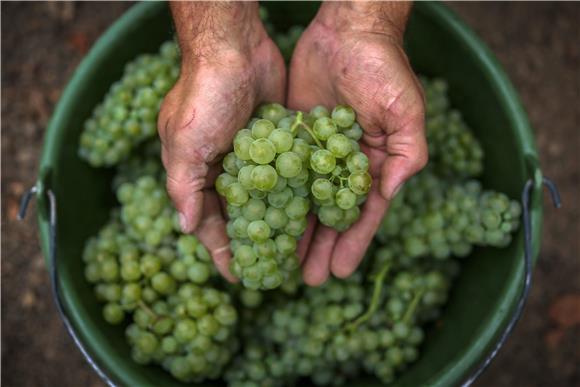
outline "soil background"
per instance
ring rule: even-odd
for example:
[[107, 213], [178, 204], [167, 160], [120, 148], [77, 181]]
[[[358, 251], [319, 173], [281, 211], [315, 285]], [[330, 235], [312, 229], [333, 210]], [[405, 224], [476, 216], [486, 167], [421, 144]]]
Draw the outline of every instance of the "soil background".
[[[557, 211], [550, 207], [547, 195], [541, 257], [535, 271], [533, 290], [522, 320], [504, 348], [488, 370], [477, 382], [476, 386], [580, 386], [580, 221], [580, 44], [580, 3], [453, 3], [449, 4], [479, 35], [496, 55], [520, 94], [536, 133], [543, 172], [558, 184], [565, 207]], [[100, 386], [104, 385], [83, 359], [67, 335], [52, 303], [48, 278], [39, 246], [35, 216], [29, 216], [23, 223], [16, 220], [18, 201], [22, 193], [34, 183], [45, 129], [53, 109], [67, 81], [83, 56], [103, 31], [132, 4], [126, 3], [2, 3], [1, 8], [1, 71], [2, 248], [2, 385], [6, 387], [27, 386]]]

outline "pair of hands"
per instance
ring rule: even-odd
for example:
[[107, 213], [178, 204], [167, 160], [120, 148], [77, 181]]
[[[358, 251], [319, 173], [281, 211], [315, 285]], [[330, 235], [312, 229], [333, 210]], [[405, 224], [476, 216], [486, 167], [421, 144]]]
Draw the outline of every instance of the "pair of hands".
[[220, 273], [233, 282], [235, 278], [227, 270], [231, 254], [227, 235], [224, 206], [213, 187], [215, 178], [221, 171], [221, 157], [230, 150], [235, 133], [246, 124], [257, 104], [268, 102], [278, 102], [293, 109], [309, 111], [315, 105], [334, 106], [341, 103], [352, 106], [364, 131], [360, 146], [369, 158], [371, 173], [375, 181], [357, 223], [342, 234], [317, 222], [315, 216], [310, 216], [308, 228], [299, 244], [298, 252], [302, 262], [304, 281], [311, 286], [321, 285], [331, 274], [341, 278], [349, 276], [359, 264], [382, 219], [390, 201], [406, 180], [421, 169], [427, 162], [427, 147], [424, 135], [424, 103], [421, 86], [410, 66], [402, 47], [402, 37], [410, 5], [403, 3], [324, 3], [316, 16], [299, 41], [294, 52], [287, 82], [285, 65], [277, 47], [267, 35], [258, 17], [257, 4], [247, 3], [212, 5], [201, 3], [175, 3], [172, 9], [182, 52], [181, 76], [165, 99], [159, 115], [158, 126], [162, 144], [162, 159], [167, 172], [167, 189], [179, 213], [183, 232], [195, 232], [208, 249]]

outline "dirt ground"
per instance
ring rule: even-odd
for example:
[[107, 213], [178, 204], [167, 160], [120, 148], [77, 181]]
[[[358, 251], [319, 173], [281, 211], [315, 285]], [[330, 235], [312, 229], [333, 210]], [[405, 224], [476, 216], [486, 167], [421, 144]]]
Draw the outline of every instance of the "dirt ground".
[[[541, 258], [536, 270], [531, 297], [522, 320], [495, 362], [475, 385], [482, 386], [579, 386], [580, 382], [580, 234], [579, 222], [580, 161], [580, 3], [451, 3], [452, 7], [472, 26], [497, 56], [518, 90], [536, 131], [543, 171], [559, 185], [565, 207], [558, 211], [551, 209], [546, 195], [546, 210]], [[55, 104], [74, 69], [95, 40], [130, 4], [126, 3], [2, 3], [2, 76], [2, 169], [2, 385], [7, 386], [100, 386], [104, 385], [84, 361], [65, 332], [51, 300], [48, 279], [38, 242], [38, 235], [33, 215], [23, 222], [16, 221], [19, 196], [35, 181], [45, 127]]]

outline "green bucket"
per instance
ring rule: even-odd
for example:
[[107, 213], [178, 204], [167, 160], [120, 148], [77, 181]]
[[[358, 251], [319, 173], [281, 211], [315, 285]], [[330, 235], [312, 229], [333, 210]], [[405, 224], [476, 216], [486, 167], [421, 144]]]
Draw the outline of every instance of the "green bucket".
[[[420, 359], [397, 380], [396, 386], [449, 386], [472, 380], [493, 356], [511, 329], [523, 306], [522, 283], [527, 280], [523, 290], [528, 289], [532, 263], [539, 249], [542, 219], [542, 177], [532, 133], [526, 115], [512, 86], [491, 53], [472, 31], [444, 6], [437, 3], [417, 3], [409, 24], [406, 45], [413, 66], [418, 73], [448, 79], [452, 104], [461, 111], [481, 142], [486, 154], [483, 182], [486, 187], [504, 192], [517, 199], [525, 186], [527, 218], [510, 246], [504, 249], [478, 249], [464, 262], [462, 274], [456, 283], [440, 325], [430, 329]], [[167, 4], [155, 2], [135, 5], [103, 35], [80, 65], [62, 96], [47, 130], [38, 183], [30, 192], [37, 194], [39, 202], [38, 216], [42, 245], [51, 272], [56, 300], [68, 330], [87, 359], [108, 383], [126, 386], [180, 386], [178, 382], [158, 367], [137, 365], [131, 359], [122, 328], [108, 325], [103, 319], [91, 286], [84, 280], [81, 254], [85, 241], [105, 223], [115, 200], [110, 189], [111, 170], [91, 168], [77, 157], [77, 146], [83, 123], [114, 81], [120, 78], [125, 63], [141, 53], [156, 51], [161, 43], [174, 35]], [[266, 3], [274, 23], [283, 26], [307, 22], [316, 13], [317, 3]], [[378, 385], [375, 380], [361, 380], [355, 385]], [[528, 258], [527, 277], [523, 257]]]

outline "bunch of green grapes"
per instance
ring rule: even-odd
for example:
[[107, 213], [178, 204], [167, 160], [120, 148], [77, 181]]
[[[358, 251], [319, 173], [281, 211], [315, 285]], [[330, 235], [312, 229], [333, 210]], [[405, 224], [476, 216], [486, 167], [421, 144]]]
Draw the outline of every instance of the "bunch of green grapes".
[[113, 84], [102, 102], [94, 109], [91, 117], [85, 121], [83, 133], [80, 138], [79, 156], [95, 167], [116, 165], [128, 157], [133, 148], [156, 134], [156, 124], [157, 116], [162, 99], [176, 81], [179, 73], [179, 54], [177, 46], [174, 42], [170, 41], [162, 45], [158, 54], [143, 54], [127, 64], [122, 78]]
[[424, 337], [421, 325], [435, 318], [446, 300], [449, 289], [450, 278], [447, 271], [426, 266], [405, 269], [395, 264], [393, 255], [370, 284], [361, 270], [347, 280], [332, 279], [319, 288], [307, 288], [300, 299], [280, 302], [260, 310], [249, 319], [242, 320], [242, 331], [245, 343], [249, 342], [247, 349], [240, 354], [226, 373], [226, 379], [231, 387], [251, 385], [266, 386], [290, 385], [295, 381], [308, 376], [316, 385], [344, 384], [364, 371], [376, 376], [385, 383], [392, 382], [396, 374], [418, 358], [418, 348]]
[[238, 316], [230, 295], [211, 286], [211, 279], [217, 275], [207, 251], [195, 237], [183, 235], [174, 239], [166, 246], [144, 250], [142, 239], [135, 239], [127, 232], [127, 226], [121, 223], [119, 213], [115, 212], [110, 223], [104, 226], [96, 237], [89, 239], [82, 256], [85, 263], [85, 276], [89, 282], [95, 285], [95, 293], [98, 300], [104, 302], [103, 317], [110, 325], [129, 323], [126, 332], [133, 360], [140, 364], [156, 363], [165, 368], [177, 379], [187, 382], [219, 377], [238, 345], [235, 334]]
[[366, 372], [374, 375], [386, 384], [394, 381], [397, 374], [405, 370], [408, 365], [416, 361], [419, 356], [420, 346], [424, 339], [423, 325], [439, 317], [443, 306], [447, 300], [451, 283], [450, 271], [424, 266], [416, 266], [408, 269], [399, 269], [389, 280], [390, 286], [386, 292], [380, 313], [375, 313], [367, 322], [367, 327], [362, 330], [350, 331], [355, 337], [361, 334], [364, 349], [362, 364]]
[[236, 356], [231, 364], [226, 371], [224, 377], [229, 387], [279, 387], [293, 385], [295, 378], [290, 379], [290, 373], [280, 361], [278, 354], [274, 353], [272, 345], [266, 345], [258, 340], [249, 337], [244, 342], [244, 346], [241, 352]]
[[215, 184], [217, 192], [225, 197], [228, 204], [227, 211], [230, 218], [227, 229], [234, 255], [230, 269], [233, 274], [242, 279], [244, 286], [253, 289], [272, 289], [278, 287], [299, 266], [296, 251], [297, 240], [301, 237], [307, 226], [306, 217], [314, 201], [320, 222], [344, 232], [359, 216], [359, 206], [365, 199], [372, 180], [368, 172], [368, 159], [359, 149], [357, 141], [363, 133], [356, 122], [353, 110], [345, 106], [338, 106], [330, 113], [323, 107], [316, 107], [308, 114], [289, 111], [279, 104], [268, 104], [258, 109], [258, 116], [250, 121], [247, 128], [239, 131], [234, 140], [234, 151], [225, 156], [222, 164], [225, 172], [218, 177]]
[[176, 221], [176, 212], [168, 196], [163, 184], [153, 176], [145, 175], [132, 182], [127, 182], [120, 185], [116, 193], [121, 206], [121, 218], [126, 228], [126, 232], [134, 239], [141, 242], [146, 248], [155, 248], [165, 243], [165, 245], [178, 229], [178, 225]]
[[419, 78], [424, 91], [426, 101], [426, 117], [428, 121], [434, 117], [440, 116], [446, 114], [450, 108], [450, 103], [447, 92], [448, 92], [448, 85], [445, 80], [437, 78], [431, 79], [421, 76]]
[[117, 191], [120, 186], [124, 183], [133, 183], [139, 178], [146, 175], [151, 176], [157, 181], [163, 180], [165, 176], [163, 167], [160, 161], [161, 154], [160, 149], [160, 143], [157, 137], [148, 141], [141, 147], [131, 154], [129, 158], [118, 164], [116, 173], [113, 179], [112, 186], [113, 190]]
[[184, 382], [197, 382], [207, 379], [218, 379], [239, 345], [236, 336], [237, 312], [232, 304], [230, 295], [209, 286], [200, 287], [190, 283], [183, 283], [166, 291], [166, 297], [149, 305], [142, 304], [133, 313], [133, 323], [126, 328], [126, 337], [132, 348], [132, 358], [140, 364], [158, 363], [177, 379]]
[[444, 80], [438, 79], [428, 80], [423, 77], [422, 81], [426, 96], [426, 126], [427, 140], [429, 149], [430, 163], [437, 173], [445, 177], [459, 178], [476, 177], [483, 171], [483, 150], [480, 144], [457, 110], [450, 110], [447, 92], [447, 84]]
[[429, 171], [424, 171], [410, 180], [393, 202], [378, 231], [377, 236], [383, 243], [399, 245], [404, 255], [413, 258], [429, 255], [439, 259], [445, 259], [451, 256], [464, 257], [470, 253], [474, 245], [481, 246], [506, 247], [510, 242], [512, 233], [519, 227], [520, 205], [517, 201], [510, 200], [506, 195], [498, 192], [482, 190], [481, 185], [478, 181], [472, 180], [460, 183], [447, 183], [439, 179]]
[[[315, 212], [320, 222], [339, 231], [346, 231], [360, 216], [359, 206], [363, 204], [372, 185], [372, 178], [369, 172], [369, 161], [367, 157], [360, 149], [358, 142], [362, 136], [363, 132], [356, 120], [356, 115], [352, 108], [342, 105], [338, 105], [330, 112], [322, 106], [314, 107], [301, 125], [304, 130], [298, 134], [311, 145], [310, 166], [313, 172], [310, 187]], [[308, 121], [312, 122], [312, 129], [308, 125]]]

